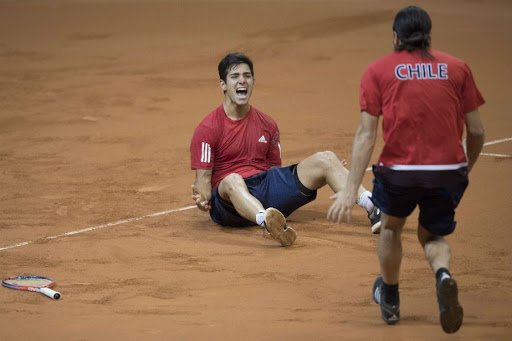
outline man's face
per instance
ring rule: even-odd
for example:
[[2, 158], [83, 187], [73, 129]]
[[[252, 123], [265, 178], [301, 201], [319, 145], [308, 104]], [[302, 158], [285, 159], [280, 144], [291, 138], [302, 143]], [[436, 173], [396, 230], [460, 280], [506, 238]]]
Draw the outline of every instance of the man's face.
[[226, 81], [221, 80], [220, 83], [222, 89], [225, 93], [225, 97], [229, 98], [231, 102], [237, 105], [243, 105], [248, 104], [249, 100], [251, 96], [254, 84], [254, 79], [251, 72], [250, 68], [247, 64], [243, 63], [244, 64], [233, 65], [230, 69], [226, 77]]

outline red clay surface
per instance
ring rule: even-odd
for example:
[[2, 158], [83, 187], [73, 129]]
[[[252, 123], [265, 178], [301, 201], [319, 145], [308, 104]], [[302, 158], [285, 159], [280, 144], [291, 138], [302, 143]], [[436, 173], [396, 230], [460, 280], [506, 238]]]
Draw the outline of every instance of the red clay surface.
[[[404, 1], [231, 1], [143, 1], [13, 1], [0, 2], [0, 248], [31, 240], [31, 244], [0, 250], [0, 277], [33, 273], [53, 277], [64, 298], [55, 302], [39, 294], [0, 288], [0, 338], [88, 340], [125, 339], [223, 340], [456, 339], [512, 339], [511, 159], [482, 156], [471, 176], [471, 184], [458, 210], [458, 230], [449, 239], [453, 246], [452, 271], [459, 283], [461, 301], [465, 310], [464, 324], [458, 334], [446, 336], [439, 325], [433, 278], [415, 236], [416, 212], [406, 226], [401, 280], [402, 320], [398, 326], [385, 326], [369, 294], [377, 272], [376, 237], [370, 233], [364, 212], [356, 207], [353, 223], [339, 225], [326, 221], [330, 190], [320, 190], [318, 200], [294, 214], [289, 223], [299, 232], [296, 244], [288, 249], [262, 237], [260, 229], [223, 229], [210, 222], [206, 214], [194, 209], [135, 220], [74, 235], [49, 238], [68, 232], [192, 205], [190, 188], [194, 174], [189, 168], [188, 146], [191, 134], [199, 120], [222, 101], [216, 70], [218, 60], [229, 51], [242, 50], [254, 59], [256, 83], [252, 104], [275, 118], [281, 128], [284, 164], [294, 163], [319, 150], [333, 150], [342, 158], [349, 158], [352, 140], [358, 121], [358, 83], [363, 67], [391, 49], [391, 21]], [[512, 137], [511, 104], [512, 4], [508, 1], [420, 1], [433, 18], [433, 46], [467, 60], [488, 103], [481, 110], [489, 141]], [[484, 147], [486, 153], [512, 154], [512, 141]], [[370, 173], [363, 182], [371, 188]]]

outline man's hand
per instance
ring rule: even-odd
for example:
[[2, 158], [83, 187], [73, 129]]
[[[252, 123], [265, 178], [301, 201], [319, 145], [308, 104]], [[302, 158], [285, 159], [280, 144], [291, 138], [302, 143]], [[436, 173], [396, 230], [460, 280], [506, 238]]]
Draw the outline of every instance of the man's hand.
[[208, 211], [211, 207], [210, 203], [212, 186], [211, 185], [211, 181], [212, 171], [208, 170], [196, 169], [196, 178], [194, 183], [192, 186], [192, 199], [200, 210], [204, 211]]
[[339, 223], [343, 220], [346, 219], [347, 222], [350, 222], [351, 218], [351, 211], [356, 201], [355, 196], [347, 191], [343, 191], [335, 194], [330, 197], [334, 202], [329, 209], [327, 215], [327, 219]]
[[195, 185], [192, 185], [192, 199], [200, 210], [205, 211], [209, 211], [210, 207], [211, 209], [210, 203], [208, 199], [205, 195], [201, 194], [198, 189]]

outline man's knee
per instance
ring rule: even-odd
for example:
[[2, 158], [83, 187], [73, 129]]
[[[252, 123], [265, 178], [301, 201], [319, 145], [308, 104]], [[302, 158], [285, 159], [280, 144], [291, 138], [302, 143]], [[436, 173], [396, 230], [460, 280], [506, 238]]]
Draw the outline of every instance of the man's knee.
[[331, 151], [322, 151], [314, 154], [313, 156], [315, 160], [315, 164], [320, 168], [324, 169], [328, 169], [340, 162], [335, 153]]
[[223, 178], [219, 185], [219, 191], [222, 193], [220, 194], [225, 193], [232, 192], [242, 187], [245, 187], [245, 185], [243, 177], [236, 173], [232, 173]]
[[391, 231], [399, 233], [401, 233], [406, 221], [406, 218], [396, 217], [388, 215], [384, 213], [382, 213], [381, 220], [381, 232], [384, 230]]
[[424, 246], [428, 243], [431, 242], [435, 242], [440, 240], [444, 238], [441, 236], [435, 235], [433, 234], [420, 224], [418, 224], [417, 235], [419, 241], [422, 246]]

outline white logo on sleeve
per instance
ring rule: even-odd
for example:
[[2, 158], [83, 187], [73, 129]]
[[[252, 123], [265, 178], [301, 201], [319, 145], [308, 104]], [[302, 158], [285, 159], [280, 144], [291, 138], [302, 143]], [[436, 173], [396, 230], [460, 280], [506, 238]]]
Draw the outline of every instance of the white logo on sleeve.
[[210, 144], [203, 142], [202, 143], [201, 158], [201, 162], [206, 163], [210, 163], [211, 159], [211, 149]]
[[267, 143], [267, 141], [265, 137], [265, 136], [262, 135], [259, 139], [258, 142], [265, 143]]

